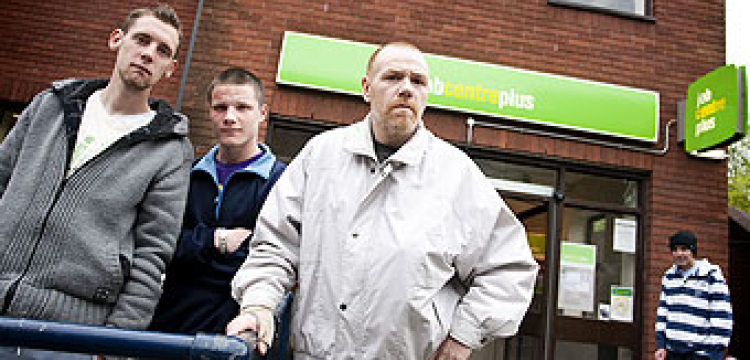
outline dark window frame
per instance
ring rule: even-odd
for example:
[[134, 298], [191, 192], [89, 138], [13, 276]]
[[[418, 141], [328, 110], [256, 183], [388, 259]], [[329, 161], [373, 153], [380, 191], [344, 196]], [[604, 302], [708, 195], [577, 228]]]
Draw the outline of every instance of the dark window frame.
[[599, 6], [579, 3], [574, 0], [547, 0], [547, 4], [558, 6], [579, 9], [593, 11], [631, 19], [649, 22], [655, 22], [656, 20], [653, 9], [653, 0], [645, 0], [645, 14], [641, 14], [608, 8], [603, 6]]

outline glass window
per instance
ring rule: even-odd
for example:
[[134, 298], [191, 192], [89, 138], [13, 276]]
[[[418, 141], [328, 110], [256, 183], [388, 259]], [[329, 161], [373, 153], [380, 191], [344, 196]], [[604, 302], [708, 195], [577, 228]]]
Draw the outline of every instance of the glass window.
[[650, 0], [547, 0], [551, 3], [563, 5], [570, 5], [616, 12], [622, 14], [629, 14], [641, 16], [651, 16], [652, 14]]
[[294, 158], [307, 142], [311, 138], [319, 133], [336, 126], [336, 124], [326, 123], [318, 123], [298, 121], [272, 117], [268, 127], [267, 143], [272, 148], [275, 155], [281, 160], [288, 163]]
[[23, 108], [22, 104], [18, 103], [13, 103], [0, 101], [0, 142], [6, 137], [15, 123]]
[[597, 360], [601, 359], [622, 360], [633, 360], [633, 354], [631, 350], [627, 348], [597, 344], [568, 341], [557, 341], [556, 343], [554, 360]]
[[548, 197], [552, 196], [556, 182], [556, 176], [557, 172], [555, 170], [516, 164], [496, 160], [484, 159], [473, 159], [498, 190], [508, 191], [531, 194]]
[[633, 322], [635, 286], [637, 223], [635, 216], [572, 208], [564, 208], [558, 292], [558, 315], [595, 320], [613, 320], [629, 323]]
[[567, 172], [565, 176], [565, 190], [566, 198], [574, 200], [580, 200], [593, 201], [634, 207], [638, 207], [638, 182], [631, 180], [593, 175], [574, 172]]

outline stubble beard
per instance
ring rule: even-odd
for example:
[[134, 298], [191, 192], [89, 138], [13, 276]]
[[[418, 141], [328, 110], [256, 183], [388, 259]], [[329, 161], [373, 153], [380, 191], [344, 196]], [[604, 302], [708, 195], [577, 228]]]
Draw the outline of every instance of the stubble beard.
[[144, 91], [149, 89], [152, 85], [149, 81], [147, 77], [143, 77], [130, 74], [126, 71], [120, 70], [120, 77], [126, 89], [133, 91]]
[[402, 144], [408, 140], [415, 133], [417, 126], [417, 120], [412, 116], [395, 116], [385, 120], [384, 129], [388, 136], [388, 138]]

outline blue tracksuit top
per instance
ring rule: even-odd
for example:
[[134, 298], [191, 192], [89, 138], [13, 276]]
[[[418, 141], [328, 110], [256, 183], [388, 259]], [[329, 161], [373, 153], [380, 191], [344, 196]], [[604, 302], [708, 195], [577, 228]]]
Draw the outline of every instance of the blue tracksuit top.
[[259, 159], [229, 176], [223, 189], [218, 185], [215, 157], [219, 147], [215, 147], [193, 167], [190, 177], [190, 188], [181, 233], [173, 259], [167, 268], [163, 292], [149, 329], [175, 333], [194, 334], [198, 332], [224, 334], [226, 325], [239, 313], [239, 306], [231, 296], [230, 283], [235, 273], [248, 255], [249, 238], [232, 254], [222, 254], [214, 247], [214, 231], [218, 228], [241, 228], [254, 229], [257, 217], [270, 190], [284, 170], [286, 166], [276, 158], [266, 145], [258, 144], [265, 153]]

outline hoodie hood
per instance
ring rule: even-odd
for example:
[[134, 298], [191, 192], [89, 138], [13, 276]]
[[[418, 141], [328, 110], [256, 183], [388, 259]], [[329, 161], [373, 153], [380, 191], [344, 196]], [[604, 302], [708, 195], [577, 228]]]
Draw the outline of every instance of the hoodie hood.
[[[61, 101], [65, 112], [65, 123], [69, 136], [77, 133], [85, 106], [88, 97], [96, 91], [105, 87], [109, 82], [105, 79], [67, 79], [53, 82], [52, 89]], [[137, 130], [127, 137], [132, 141], [137, 141], [150, 138], [169, 137], [184, 137], [188, 135], [188, 121], [187, 117], [174, 111], [168, 103], [162, 100], [155, 100], [149, 99], [149, 107], [157, 113], [152, 121], [146, 126]]]

